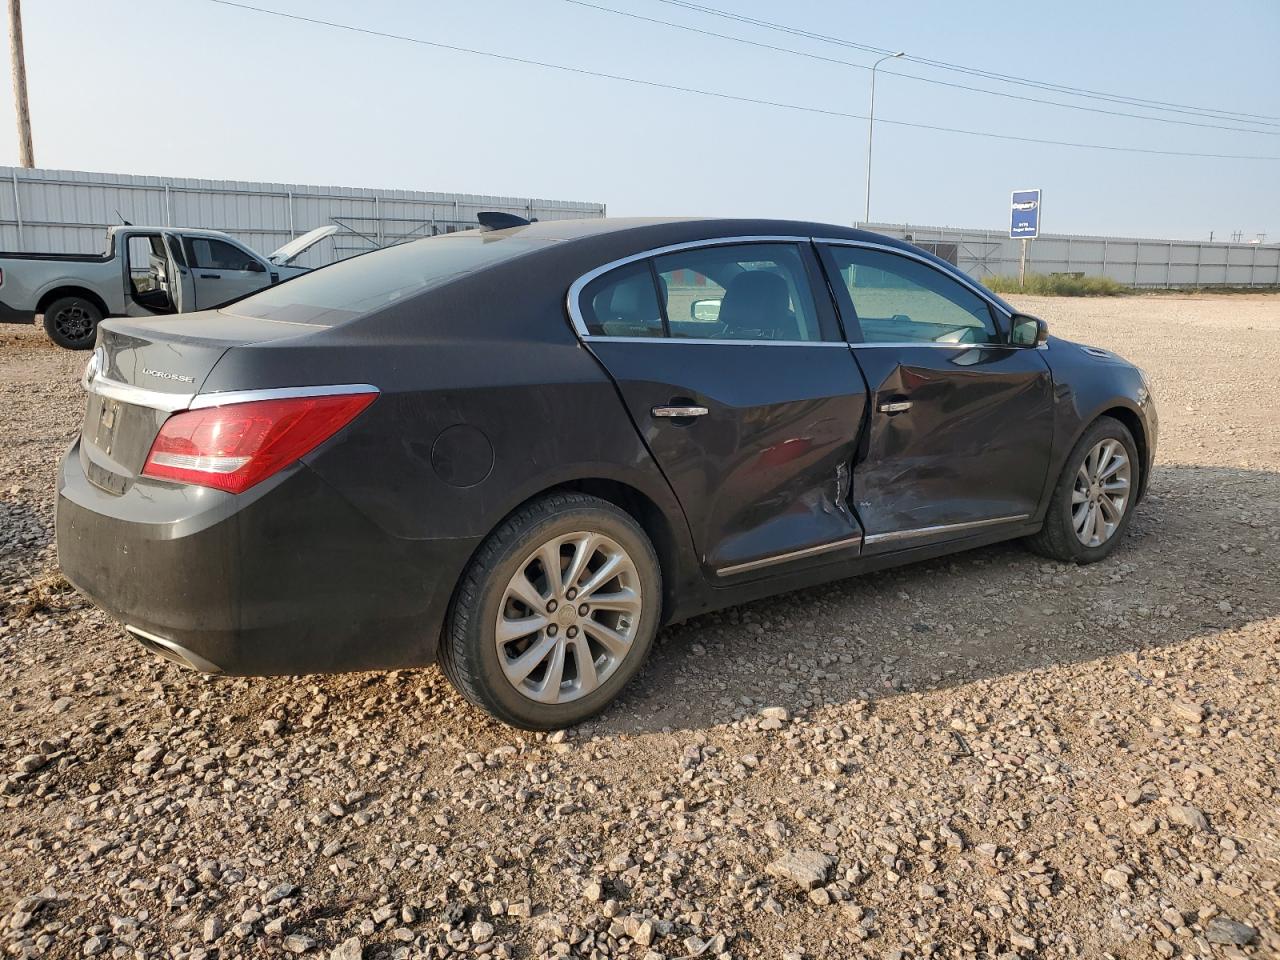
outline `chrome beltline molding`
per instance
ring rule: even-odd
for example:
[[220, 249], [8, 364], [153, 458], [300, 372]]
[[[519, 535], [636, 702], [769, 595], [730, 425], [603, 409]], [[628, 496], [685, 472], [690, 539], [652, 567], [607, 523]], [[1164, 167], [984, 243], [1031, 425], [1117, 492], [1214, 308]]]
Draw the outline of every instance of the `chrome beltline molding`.
[[380, 393], [379, 388], [369, 384], [316, 385], [203, 393], [168, 393], [114, 380], [98, 372], [89, 382], [87, 390], [98, 395], [130, 404], [168, 413], [265, 400], [367, 393]]
[[[747, 235], [698, 240], [652, 248], [602, 265], [581, 276], [570, 285], [566, 300], [567, 311], [575, 331], [583, 341], [613, 341], [630, 342], [742, 344], [761, 346], [812, 346], [825, 345], [846, 346], [844, 342], [705, 339], [679, 338], [672, 337], [636, 338], [611, 337], [591, 334], [581, 313], [579, 302], [583, 289], [596, 278], [621, 266], [669, 253], [698, 248], [749, 243], [799, 243], [804, 242], [837, 246], [851, 246], [879, 250], [913, 259], [938, 270], [937, 264], [924, 255], [889, 244], [857, 239], [820, 237], [805, 235]], [[964, 274], [940, 271], [964, 285], [1007, 320], [1011, 318], [1011, 313]], [[1013, 346], [1008, 344], [936, 344], [925, 342], [910, 342], [899, 344], [848, 344], [856, 347], [929, 346], [972, 349], [976, 347], [995, 348]]]
[[868, 546], [882, 543], [906, 540], [946, 533], [957, 532], [1001, 524], [1023, 521], [1030, 519], [1030, 514], [1019, 514], [951, 524], [946, 524], [900, 530], [865, 536], [864, 544]]
[[792, 551], [717, 569], [716, 576], [728, 576], [807, 557], [819, 555], [860, 544], [865, 546], [930, 536], [938, 534], [957, 532], [997, 525], [1030, 520], [1030, 514], [1018, 514], [950, 524], [937, 525], [863, 536], [855, 536], [799, 550]]
[[716, 569], [717, 576], [728, 576], [806, 557], [814, 556], [848, 547], [859, 545], [863, 540], [860, 535], [815, 546]]

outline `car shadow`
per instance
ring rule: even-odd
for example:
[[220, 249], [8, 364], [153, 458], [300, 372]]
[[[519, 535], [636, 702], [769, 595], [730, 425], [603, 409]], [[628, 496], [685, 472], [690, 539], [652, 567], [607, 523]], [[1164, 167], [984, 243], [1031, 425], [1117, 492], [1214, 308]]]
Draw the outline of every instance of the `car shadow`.
[[1082, 567], [1048, 561], [1011, 542], [798, 591], [699, 617], [661, 631], [649, 663], [616, 704], [579, 728], [583, 736], [700, 729], [754, 715], [768, 705], [806, 713], [825, 706], [878, 699], [1166, 646], [1280, 614], [1280, 473], [1235, 468], [1161, 464], [1120, 548], [1102, 563]]

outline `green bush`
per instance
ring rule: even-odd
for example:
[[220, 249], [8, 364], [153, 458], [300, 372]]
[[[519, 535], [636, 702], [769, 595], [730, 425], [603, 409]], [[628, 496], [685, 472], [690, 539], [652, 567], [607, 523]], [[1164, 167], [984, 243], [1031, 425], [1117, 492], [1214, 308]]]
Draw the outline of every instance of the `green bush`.
[[1026, 274], [1025, 284], [1020, 285], [1017, 277], [996, 276], [983, 279], [983, 283], [994, 292], [1002, 294], [1024, 294], [1046, 296], [1115, 296], [1133, 293], [1132, 289], [1108, 277], [1092, 276], [1079, 277], [1068, 274]]

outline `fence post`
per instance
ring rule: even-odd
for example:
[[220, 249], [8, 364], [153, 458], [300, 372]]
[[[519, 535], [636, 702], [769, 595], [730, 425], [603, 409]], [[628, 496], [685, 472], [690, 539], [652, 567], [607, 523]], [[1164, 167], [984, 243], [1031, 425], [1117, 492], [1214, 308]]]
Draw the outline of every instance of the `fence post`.
[[1197, 289], [1201, 286], [1201, 267], [1203, 252], [1203, 244], [1197, 241], [1197, 256], [1195, 272], [1195, 285]]
[[1173, 243], [1169, 241], [1166, 265], [1166, 289], [1170, 288], [1173, 245]]
[[172, 204], [172, 199], [170, 189], [170, 184], [166, 181], [164, 186], [165, 208], [165, 218], [166, 226], [173, 227]]
[[287, 192], [287, 203], [289, 228], [291, 239], [296, 238], [296, 233], [294, 215], [294, 196], [291, 190]]
[[1105, 278], [1107, 275], [1106, 271], [1107, 265], [1108, 242], [1107, 238], [1103, 238], [1102, 247], [1101, 276]]

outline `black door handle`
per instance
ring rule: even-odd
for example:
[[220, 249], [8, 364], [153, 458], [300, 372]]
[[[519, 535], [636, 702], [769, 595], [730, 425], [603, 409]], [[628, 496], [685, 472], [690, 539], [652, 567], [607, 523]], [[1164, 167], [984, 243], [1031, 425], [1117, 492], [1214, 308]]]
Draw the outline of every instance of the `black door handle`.
[[221, 275], [217, 274], [207, 274], [203, 273], [198, 276], [203, 279], [221, 279]]

